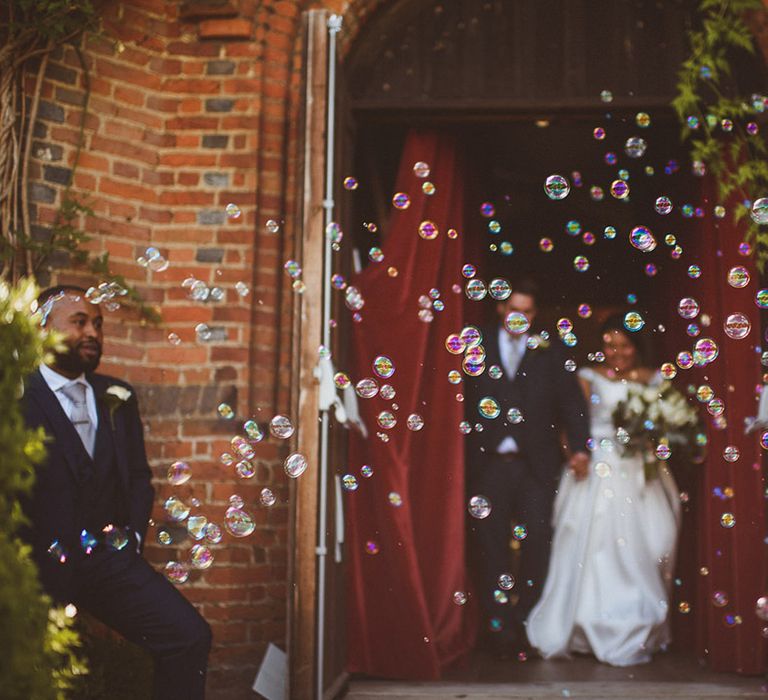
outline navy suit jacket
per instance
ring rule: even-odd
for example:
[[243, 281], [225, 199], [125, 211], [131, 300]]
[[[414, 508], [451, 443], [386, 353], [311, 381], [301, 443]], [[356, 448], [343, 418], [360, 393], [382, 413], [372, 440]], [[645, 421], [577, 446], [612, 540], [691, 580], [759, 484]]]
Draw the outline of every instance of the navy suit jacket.
[[[85, 555], [79, 543], [80, 533], [85, 527], [87, 505], [93, 492], [94, 462], [85, 449], [74, 427], [54, 394], [38, 371], [29, 376], [22, 402], [25, 421], [29, 428], [42, 427], [47, 435], [47, 459], [36, 468], [35, 485], [31, 496], [23, 503], [31, 524], [24, 534], [31, 545], [44, 588], [56, 601], [67, 602], [71, 600], [75, 591], [74, 575], [77, 564]], [[95, 391], [98, 415], [98, 426], [94, 459], [100, 459], [99, 445], [114, 446], [114, 455], [123, 513], [127, 516], [127, 521], [113, 524], [130, 527], [144, 541], [154, 498], [150, 469], [146, 458], [142, 427], [135, 393], [128, 383], [105, 375], [87, 374], [86, 379]], [[104, 397], [107, 389], [114, 384], [131, 391], [131, 396], [111, 413]], [[56, 539], [67, 554], [67, 561], [62, 564], [47, 552]]]
[[[515, 438], [522, 456], [529, 464], [533, 474], [542, 481], [556, 483], [561, 474], [563, 463], [563, 447], [560, 433], [565, 432], [568, 447], [573, 451], [585, 451], [589, 433], [588, 406], [574, 373], [564, 370], [566, 356], [559, 340], [553, 339], [549, 347], [526, 349], [513, 382], [506, 376], [496, 379], [491, 378], [487, 370], [478, 377], [466, 377], [465, 405], [467, 418], [473, 426], [477, 423], [483, 424], [483, 432], [474, 431], [468, 436], [467, 469], [471, 479], [472, 469], [481, 468], [483, 462], [494, 453], [506, 435], [510, 435]], [[483, 329], [483, 346], [486, 352], [486, 368], [496, 365], [502, 368], [498, 338], [498, 326]], [[483, 418], [477, 408], [482, 397], [494, 397], [501, 407], [501, 414], [495, 419]], [[524, 420], [521, 424], [511, 425], [506, 420], [508, 410], [514, 407], [521, 410]]]

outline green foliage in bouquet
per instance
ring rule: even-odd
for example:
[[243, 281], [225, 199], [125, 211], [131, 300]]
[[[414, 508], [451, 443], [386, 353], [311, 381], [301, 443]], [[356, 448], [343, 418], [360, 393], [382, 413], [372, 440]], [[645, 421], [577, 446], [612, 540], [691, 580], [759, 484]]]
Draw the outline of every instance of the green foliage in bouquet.
[[658, 476], [659, 460], [665, 461], [671, 457], [678, 463], [693, 463], [701, 460], [703, 447], [706, 441], [698, 411], [670, 382], [664, 381], [659, 386], [647, 387], [629, 385], [627, 401], [619, 402], [612, 416], [617, 433], [617, 440], [623, 447], [624, 453], [643, 456], [646, 478], [651, 479]]
[[740, 93], [734, 73], [739, 62], [755, 54], [754, 40], [746, 22], [750, 14], [766, 12], [762, 0], [699, 0], [700, 25], [688, 35], [692, 54], [682, 63], [678, 76], [677, 95], [671, 103], [682, 124], [682, 139], [688, 142], [692, 160], [701, 164], [716, 180], [721, 204], [740, 202], [731, 208], [734, 222], [746, 218], [748, 236], [757, 242], [757, 262], [762, 270], [768, 257], [768, 234], [758, 218], [746, 216], [751, 209], [743, 203], [768, 196], [768, 149], [759, 125], [768, 109], [765, 94], [744, 95]]
[[45, 456], [44, 433], [26, 429], [20, 409], [19, 399], [23, 391], [23, 381], [55, 347], [55, 338], [42, 332], [31, 309], [38, 292], [33, 282], [23, 279], [16, 288], [0, 280], [0, 427], [0, 592], [0, 696], [7, 700], [42, 700], [66, 698], [74, 678], [88, 671], [75, 652], [80, 642], [70, 620], [61, 609], [51, 609], [49, 600], [42, 592], [29, 548], [18, 539], [18, 530], [24, 520], [18, 498], [32, 489], [35, 467]]

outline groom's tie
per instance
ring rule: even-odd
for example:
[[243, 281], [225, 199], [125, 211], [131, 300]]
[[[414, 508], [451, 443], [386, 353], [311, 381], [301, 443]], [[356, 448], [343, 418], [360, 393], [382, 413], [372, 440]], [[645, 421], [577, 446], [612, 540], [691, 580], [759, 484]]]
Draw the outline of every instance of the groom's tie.
[[72, 402], [73, 406], [70, 416], [71, 421], [79, 435], [89, 456], [93, 457], [95, 438], [95, 427], [90, 418], [87, 407], [86, 398], [86, 387], [82, 382], [77, 381], [66, 385], [61, 389], [62, 393]]
[[526, 336], [519, 336], [517, 337], [513, 337], [509, 345], [508, 361], [510, 372], [510, 380], [514, 380], [520, 365], [524, 353], [526, 349]]

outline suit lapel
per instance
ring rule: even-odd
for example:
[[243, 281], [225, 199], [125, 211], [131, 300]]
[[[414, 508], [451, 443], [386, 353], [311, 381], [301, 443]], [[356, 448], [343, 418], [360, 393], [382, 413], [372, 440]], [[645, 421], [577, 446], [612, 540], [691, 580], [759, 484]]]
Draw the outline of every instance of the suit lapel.
[[118, 408], [111, 414], [103, 398], [108, 387], [105, 379], [102, 375], [90, 374], [86, 378], [93, 388], [96, 401], [99, 424], [97, 434], [97, 445], [95, 453], [96, 458], [100, 460], [102, 465], [108, 465], [111, 460], [111, 451], [113, 446], [121, 484], [127, 491], [128, 483], [128, 468], [126, 455], [125, 432], [122, 411]]
[[45, 417], [50, 425], [56, 442], [52, 449], [63, 457], [77, 482], [82, 482], [85, 478], [84, 467], [91, 460], [77, 432], [62, 407], [54, 393], [46, 383], [39, 371], [34, 371], [27, 380], [26, 393], [27, 399], [33, 402]]

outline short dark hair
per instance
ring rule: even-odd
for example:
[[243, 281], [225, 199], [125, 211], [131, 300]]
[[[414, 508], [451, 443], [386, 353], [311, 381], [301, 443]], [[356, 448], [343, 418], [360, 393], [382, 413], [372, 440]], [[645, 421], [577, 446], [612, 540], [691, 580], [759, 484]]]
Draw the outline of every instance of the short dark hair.
[[40, 308], [51, 298], [69, 291], [77, 292], [83, 295], [87, 293], [86, 289], [77, 285], [71, 284], [66, 284], [62, 285], [57, 285], [43, 290], [37, 297], [38, 308]]
[[540, 292], [540, 287], [534, 278], [529, 276], [522, 276], [511, 281], [510, 286], [511, 284], [512, 293], [517, 293], [531, 296], [538, 307]]

